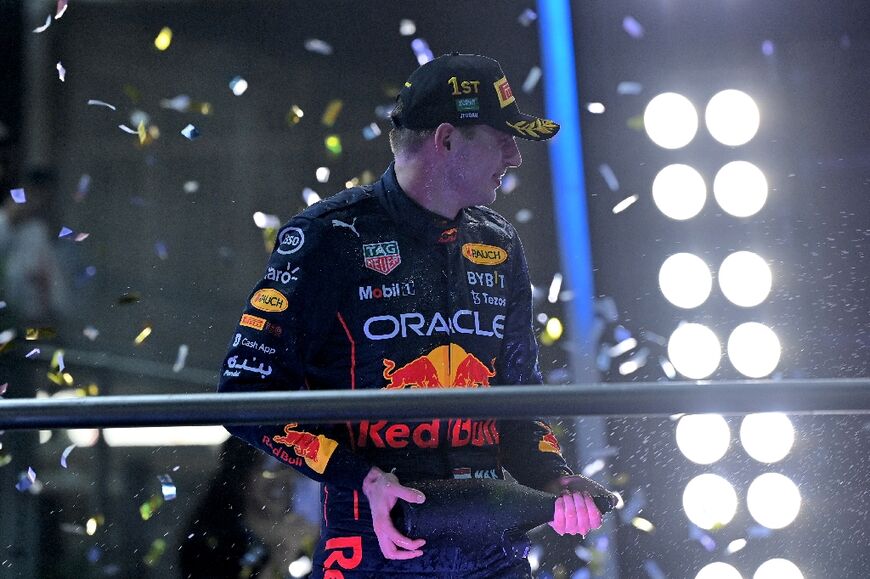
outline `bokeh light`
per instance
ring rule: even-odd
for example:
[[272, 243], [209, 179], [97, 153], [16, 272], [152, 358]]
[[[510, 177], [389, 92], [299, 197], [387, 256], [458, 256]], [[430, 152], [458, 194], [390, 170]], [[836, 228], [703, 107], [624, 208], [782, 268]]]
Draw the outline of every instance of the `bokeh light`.
[[701, 569], [695, 577], [695, 579], [742, 579], [742, 576], [737, 569], [730, 565], [722, 562], [714, 562]]
[[795, 434], [792, 422], [785, 414], [776, 412], [748, 414], [743, 418], [740, 429], [740, 440], [747, 453], [755, 460], [765, 463], [775, 463], [786, 457], [794, 444]]
[[754, 100], [747, 94], [739, 90], [729, 89], [720, 92], [713, 96], [708, 103], [705, 113], [705, 119], [708, 129], [713, 137], [721, 143], [730, 146], [739, 146], [751, 140], [757, 133], [760, 123], [760, 113]]
[[696, 216], [703, 208], [706, 201], [707, 188], [702, 176], [691, 166], [683, 164], [672, 164], [663, 168], [655, 177], [652, 186], [652, 194], [655, 205], [666, 216], [676, 220], [685, 220]]
[[736, 305], [743, 307], [754, 307], [763, 302], [769, 295], [772, 285], [772, 273], [766, 261], [756, 253], [748, 251], [739, 251], [731, 254], [725, 258], [719, 268], [718, 281], [721, 289], [726, 298]]
[[651, 140], [658, 145], [667, 149], [677, 149], [685, 146], [694, 138], [698, 127], [698, 116], [694, 105], [684, 96], [677, 93], [668, 92], [657, 95], [648, 103], [643, 116], [644, 127]]
[[659, 271], [659, 286], [666, 299], [678, 307], [688, 309], [700, 306], [708, 297], [712, 288], [712, 276], [706, 263], [699, 257], [690, 253], [678, 253], [670, 256], [664, 261]]
[[770, 529], [781, 529], [792, 523], [798, 515], [801, 504], [801, 498], [799, 490], [793, 481], [784, 475], [777, 473], [765, 473], [756, 478], [750, 485], [747, 494], [747, 507], [753, 518], [761, 525]]
[[742, 218], [751, 216], [759, 212], [766, 202], [768, 193], [768, 184], [763, 172], [755, 165], [746, 161], [734, 161], [722, 166], [714, 178], [713, 187], [714, 197], [723, 210], [733, 216]]
[[705, 465], [714, 463], [723, 457], [730, 444], [730, 430], [726, 421], [720, 414], [694, 414], [681, 417], [675, 430], [677, 446], [690, 461]]
[[781, 354], [781, 346], [778, 338], [773, 330], [766, 325], [756, 322], [746, 322], [736, 327], [729, 336], [727, 343], [727, 351], [729, 359], [734, 367], [743, 375], [750, 378], [760, 378], [770, 375], [776, 368], [779, 362]]
[[737, 509], [737, 495], [732, 485], [722, 477], [711, 473], [706, 473], [693, 478], [687, 485], [683, 493], [683, 508], [690, 521], [702, 529], [709, 530], [721, 527], [728, 524], [733, 518]]
[[804, 579], [804, 576], [799, 567], [789, 560], [780, 558], [775, 558], [762, 563], [755, 572], [752, 579]]
[[702, 379], [707, 377], [718, 368], [721, 357], [721, 345], [715, 334], [706, 326], [695, 323], [683, 323], [671, 335], [668, 341], [668, 357], [678, 372], [691, 379]]

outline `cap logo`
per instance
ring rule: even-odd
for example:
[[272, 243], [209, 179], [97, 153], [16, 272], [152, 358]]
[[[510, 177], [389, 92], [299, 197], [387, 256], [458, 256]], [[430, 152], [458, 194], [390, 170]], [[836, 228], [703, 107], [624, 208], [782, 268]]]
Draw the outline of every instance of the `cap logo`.
[[543, 136], [551, 135], [558, 129], [558, 125], [553, 121], [546, 119], [536, 119], [532, 122], [521, 120], [514, 123], [506, 121], [506, 124], [512, 128], [522, 136], [526, 136], [535, 139], [539, 139]]
[[504, 108], [515, 101], [513, 94], [506, 77], [503, 77], [493, 83], [499, 99], [501, 108]]
[[452, 96], [459, 96], [465, 94], [472, 94], [470, 93], [478, 94], [480, 82], [479, 80], [466, 80], [460, 82], [456, 76], [454, 76], [448, 79], [448, 83], [452, 88]]
[[479, 111], [479, 104], [478, 97], [469, 97], [467, 98], [461, 98], [455, 99], [456, 108], [458, 112], [468, 112]]

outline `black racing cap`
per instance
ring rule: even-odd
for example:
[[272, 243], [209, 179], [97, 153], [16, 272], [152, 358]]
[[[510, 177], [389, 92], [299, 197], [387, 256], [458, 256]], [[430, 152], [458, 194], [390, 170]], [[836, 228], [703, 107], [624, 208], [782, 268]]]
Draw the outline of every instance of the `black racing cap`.
[[444, 122], [457, 126], [484, 124], [514, 136], [529, 140], [542, 141], [552, 137], [559, 131], [559, 125], [553, 121], [522, 113], [519, 109], [510, 86], [500, 65], [496, 60], [481, 55], [452, 53], [438, 57], [416, 69], [404, 85], [397, 98], [401, 105], [391, 116], [395, 127], [419, 130], [436, 128]]

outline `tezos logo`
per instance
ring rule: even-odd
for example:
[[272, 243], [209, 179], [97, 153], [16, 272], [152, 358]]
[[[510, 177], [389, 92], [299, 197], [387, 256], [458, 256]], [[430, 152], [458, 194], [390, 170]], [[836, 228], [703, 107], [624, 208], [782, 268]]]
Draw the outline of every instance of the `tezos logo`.
[[473, 243], [467, 243], [462, 246], [462, 255], [471, 262], [480, 265], [497, 265], [506, 261], [508, 257], [507, 251], [499, 247], [490, 245]]
[[251, 298], [250, 302], [252, 306], [262, 311], [273, 312], [280, 312], [286, 310], [288, 306], [287, 298], [280, 292], [270, 288], [258, 290]]
[[281, 231], [280, 231], [278, 236], [279, 244], [278, 248], [276, 249], [277, 253], [284, 255], [288, 255], [296, 252], [304, 245], [304, 233], [299, 227], [288, 227]]

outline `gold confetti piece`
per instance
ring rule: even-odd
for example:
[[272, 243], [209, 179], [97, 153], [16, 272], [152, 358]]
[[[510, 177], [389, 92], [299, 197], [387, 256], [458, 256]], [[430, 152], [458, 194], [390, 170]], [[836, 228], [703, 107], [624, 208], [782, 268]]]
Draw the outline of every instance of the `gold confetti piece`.
[[157, 49], [161, 51], [164, 51], [168, 49], [172, 41], [172, 37], [173, 35], [172, 30], [168, 27], [164, 27], [159, 33], [155, 39], [154, 44]]
[[635, 517], [631, 520], [631, 524], [636, 528], [644, 532], [648, 533], [652, 533], [655, 529], [654, 525], [649, 521], [641, 517]]
[[158, 537], [152, 544], [147, 554], [143, 558], [143, 562], [150, 567], [154, 567], [162, 557], [166, 550], [167, 542], [163, 539]]
[[6, 466], [7, 465], [11, 463], [12, 459], [13, 458], [11, 454], [6, 454], [4, 455], [0, 455], [0, 467]]
[[291, 126], [299, 123], [304, 115], [304, 111], [300, 107], [296, 105], [292, 105], [291, 109], [286, 116], [286, 120], [287, 124]]
[[140, 505], [139, 509], [142, 520], [146, 521], [153, 517], [162, 505], [164, 501], [161, 496], [153, 495], [148, 501]]
[[340, 138], [338, 135], [329, 135], [325, 140], [325, 145], [328, 151], [334, 155], [339, 156], [342, 152], [342, 146]]
[[149, 337], [152, 332], [151, 326], [149, 325], [144, 328], [138, 335], [135, 339], [134, 342], [135, 345], [140, 345]]
[[626, 123], [629, 128], [638, 131], [642, 131], [644, 127], [643, 121], [643, 117], [641, 114], [628, 118]]
[[334, 99], [328, 103], [321, 119], [322, 124], [328, 127], [333, 127], [343, 107], [343, 101], [339, 99]]
[[140, 144], [144, 144], [147, 135], [144, 123], [144, 121], [140, 121], [137, 128], [137, 132], [139, 139]]
[[39, 328], [25, 328], [25, 340], [29, 341], [33, 341], [39, 339]]

